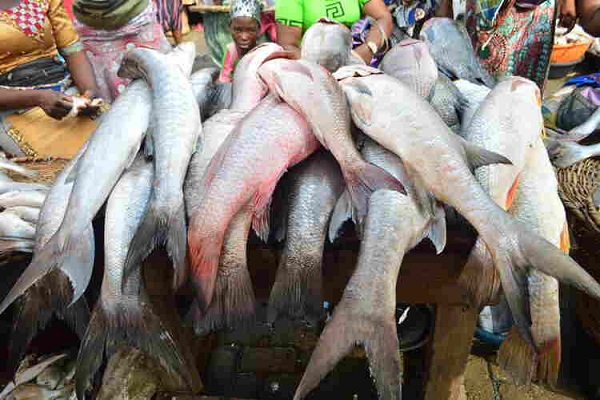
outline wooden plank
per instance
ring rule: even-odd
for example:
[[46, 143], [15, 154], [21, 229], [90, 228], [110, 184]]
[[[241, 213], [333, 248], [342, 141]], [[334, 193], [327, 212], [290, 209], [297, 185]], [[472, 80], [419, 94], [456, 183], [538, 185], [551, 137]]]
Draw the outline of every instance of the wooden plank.
[[434, 335], [426, 350], [427, 356], [427, 371], [424, 400], [466, 400], [464, 385], [464, 374], [471, 345], [475, 326], [479, 310], [472, 307], [438, 306], [436, 312], [436, 318]]

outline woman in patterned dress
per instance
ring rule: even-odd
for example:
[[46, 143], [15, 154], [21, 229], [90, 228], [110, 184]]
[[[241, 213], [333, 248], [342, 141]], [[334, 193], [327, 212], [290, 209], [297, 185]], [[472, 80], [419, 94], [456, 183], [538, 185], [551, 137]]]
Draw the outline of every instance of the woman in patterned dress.
[[[18, 155], [31, 155], [37, 151], [30, 148], [20, 133], [13, 129], [9, 121], [16, 119], [18, 115], [37, 116], [31, 120], [42, 121], [46, 119], [61, 120], [70, 112], [73, 105], [71, 96], [64, 93], [70, 84], [74, 83], [79, 92], [90, 98], [97, 97], [97, 87], [90, 65], [83, 50], [83, 46], [64, 9], [61, 0], [0, 0], [0, 146], [7, 152]], [[76, 150], [86, 137], [86, 133], [76, 132], [77, 137], [72, 149], [58, 148], [49, 149], [42, 143], [44, 138], [39, 138], [34, 134], [45, 150], [70, 153]], [[57, 132], [47, 132], [42, 135], [49, 140]], [[31, 132], [35, 132], [36, 128], [32, 122], [26, 124]], [[67, 138], [61, 135], [60, 140]], [[31, 114], [24, 111], [32, 110]]]

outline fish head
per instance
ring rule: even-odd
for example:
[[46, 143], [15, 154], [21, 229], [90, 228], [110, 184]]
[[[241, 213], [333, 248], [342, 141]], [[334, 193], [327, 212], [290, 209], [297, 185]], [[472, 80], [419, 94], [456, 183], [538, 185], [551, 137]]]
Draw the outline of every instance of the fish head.
[[[316, 95], [311, 88], [315, 86], [313, 74], [310, 68], [298, 61], [286, 59], [274, 59], [266, 62], [259, 68], [258, 73], [259, 76], [270, 91], [282, 98], [286, 98], [287, 103], [298, 103], [304, 100], [308, 100], [310, 96]], [[293, 107], [297, 107], [299, 104], [289, 104]]]
[[342, 89], [350, 105], [350, 108], [353, 119], [359, 128], [364, 130], [364, 128], [370, 126], [372, 122], [372, 116], [374, 108], [374, 99], [371, 91], [367, 85], [361, 82], [361, 78], [349, 78], [342, 81], [341, 84]]
[[322, 18], [308, 29], [303, 36], [301, 47], [301, 57], [302, 59], [311, 61], [324, 67], [332, 73], [342, 66], [348, 64], [351, 51], [351, 34], [349, 30], [346, 26], [324, 18]]
[[147, 50], [142, 48], [136, 48], [126, 52], [121, 62], [121, 64], [117, 72], [117, 76], [127, 79], [133, 79], [140, 78], [145, 75], [142, 66], [142, 61], [144, 54]]

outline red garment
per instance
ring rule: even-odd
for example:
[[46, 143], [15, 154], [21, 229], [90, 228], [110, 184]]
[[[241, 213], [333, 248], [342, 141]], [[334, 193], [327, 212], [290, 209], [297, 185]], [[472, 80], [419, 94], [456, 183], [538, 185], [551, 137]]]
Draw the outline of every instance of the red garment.
[[63, 5], [65, 9], [67, 14], [72, 22], [73, 20], [74, 22], [74, 17], [72, 9], [73, 1], [75, 0], [63, 0]]

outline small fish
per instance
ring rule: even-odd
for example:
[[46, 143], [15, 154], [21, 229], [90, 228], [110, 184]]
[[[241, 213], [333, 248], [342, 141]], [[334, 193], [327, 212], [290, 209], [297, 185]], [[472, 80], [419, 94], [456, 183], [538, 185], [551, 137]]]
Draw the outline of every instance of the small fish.
[[198, 289], [201, 310], [206, 310], [212, 301], [219, 261], [226, 232], [231, 220], [249, 201], [254, 212], [253, 228], [261, 238], [266, 239], [269, 231], [268, 219], [271, 196], [280, 177], [286, 169], [301, 161], [317, 149], [319, 145], [305, 120], [293, 109], [273, 96], [268, 96], [243, 119], [229, 136], [212, 159], [203, 177], [202, 200], [192, 215], [189, 226], [188, 242], [192, 275]]
[[438, 69], [450, 79], [465, 79], [474, 83], [482, 84], [492, 89], [496, 83], [494, 79], [484, 68], [477, 59], [470, 39], [464, 27], [452, 19], [448, 18], [430, 18], [422, 27], [420, 33], [420, 39], [424, 41], [428, 44], [430, 53], [438, 66]]
[[575, 142], [552, 139], [552, 138], [545, 139], [545, 144], [551, 161], [553, 165], [559, 168], [566, 168], [588, 158], [595, 157], [600, 155], [600, 144], [586, 145], [581, 145]]
[[30, 191], [37, 191], [46, 192], [50, 189], [47, 185], [38, 183], [29, 183], [15, 182], [11, 180], [7, 182], [0, 182], [0, 194], [12, 191], [19, 191], [23, 192]]
[[307, 29], [302, 38], [301, 49], [301, 58], [322, 66], [332, 73], [342, 66], [348, 64], [350, 56], [352, 38], [349, 30], [346, 26], [326, 18], [321, 18], [317, 22]]
[[40, 208], [24, 206], [13, 206], [15, 207], [10, 207], [5, 210], [15, 214], [20, 218], [29, 223], [36, 224], [39, 218]]
[[38, 175], [37, 171], [33, 171], [26, 168], [8, 159], [3, 152], [0, 156], [0, 168], [15, 172], [27, 177], [34, 177]]
[[444, 75], [440, 75], [436, 82], [431, 96], [430, 103], [442, 118], [442, 119], [451, 130], [456, 133], [461, 131], [461, 116], [466, 102], [462, 94], [454, 84]]
[[[526, 226], [514, 220], [491, 199], [472, 174], [471, 170], [484, 165], [501, 163], [510, 164], [509, 159], [468, 142], [451, 132], [426, 101], [391, 77], [384, 75], [373, 75], [360, 78], [348, 78], [341, 82], [351, 106], [353, 119], [359, 129], [401, 158], [412, 179], [429, 191], [438, 199], [453, 207], [475, 228], [493, 256], [494, 264], [500, 275], [503, 289], [516, 322], [522, 333], [529, 332], [529, 327], [524, 309], [524, 295], [516, 277], [517, 270], [526, 266], [536, 268], [595, 297], [600, 297], [600, 285], [572, 259], [561, 252]], [[521, 78], [514, 78], [516, 82], [510, 87], [517, 92], [522, 85], [539, 105], [540, 91], [529, 92], [531, 81]]]
[[383, 58], [380, 67], [385, 73], [398, 79], [413, 89], [417, 93], [425, 99], [429, 99], [438, 78], [438, 73], [437, 66], [430, 54], [427, 46], [424, 42], [411, 38], [403, 40], [390, 49]]
[[34, 241], [27, 239], [19, 239], [4, 237], [0, 237], [0, 255], [15, 252], [32, 253], [34, 246]]
[[35, 225], [32, 224], [21, 219], [16, 213], [8, 211], [4, 211], [0, 213], [0, 236], [22, 239], [33, 239], [35, 236]]
[[152, 193], [145, 215], [129, 249], [126, 273], [145, 259], [155, 247], [165, 244], [174, 269], [173, 286], [177, 288], [184, 284], [187, 278], [186, 251], [186, 228], [183, 184], [189, 163], [198, 138], [201, 133], [201, 123], [199, 110], [188, 75], [195, 56], [195, 47], [193, 43], [188, 42], [179, 46], [182, 68], [173, 68], [176, 64], [166, 56], [155, 50], [137, 47], [126, 54], [119, 71], [120, 76], [130, 78], [143, 78], [152, 89], [152, 107], [150, 138], [152, 142], [155, 176]]
[[11, 191], [0, 194], [0, 207], [6, 208], [18, 206], [35, 207], [40, 208], [43, 204], [46, 197], [45, 193], [37, 191]]
[[401, 184], [386, 172], [362, 159], [353, 141], [350, 128], [351, 122], [348, 105], [343, 92], [333, 76], [322, 67], [305, 60], [298, 61], [278, 59], [266, 62], [259, 70], [259, 74], [271, 90], [302, 115], [309, 123], [315, 135], [324, 147], [330, 151], [340, 166], [351, 199], [356, 211], [353, 217], [358, 223], [359, 228], [367, 210], [367, 201], [370, 194], [378, 188], [387, 188], [404, 192]]
[[269, 303], [269, 321], [274, 322], [279, 316], [286, 315], [298, 320], [306, 321], [315, 325], [321, 316], [322, 304], [322, 259], [330, 218], [337, 201], [344, 188], [343, 179], [339, 168], [332, 156], [326, 150], [317, 152], [288, 173], [286, 196], [287, 215], [280, 215], [284, 220], [285, 241], [284, 248], [278, 267], [276, 279], [271, 292]]
[[17, 387], [27, 383], [34, 379], [48, 367], [57, 362], [61, 360], [67, 356], [66, 354], [57, 354], [59, 355], [54, 355], [22, 371], [18, 371], [15, 375], [14, 379], [5, 386], [0, 394], [0, 400], [4, 400]]

